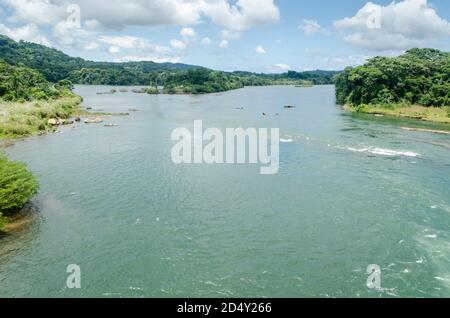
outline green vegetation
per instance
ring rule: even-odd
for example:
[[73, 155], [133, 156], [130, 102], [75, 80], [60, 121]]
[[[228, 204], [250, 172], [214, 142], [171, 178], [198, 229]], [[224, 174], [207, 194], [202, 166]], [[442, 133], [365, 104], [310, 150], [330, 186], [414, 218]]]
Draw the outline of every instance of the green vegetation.
[[36, 71], [25, 67], [18, 67], [9, 65], [4, 61], [0, 60], [0, 98], [5, 101], [18, 101], [43, 100], [53, 99], [60, 95], [61, 91], [46, 81], [43, 75]]
[[420, 120], [436, 122], [441, 123], [450, 123], [450, 107], [446, 106], [440, 107], [428, 107], [416, 105], [411, 105], [394, 104], [390, 105], [362, 105], [358, 107], [353, 107], [348, 105], [344, 108], [350, 111], [378, 115], [384, 115], [408, 118]]
[[0, 230], [3, 229], [7, 222], [6, 216], [8, 216], [23, 208], [26, 203], [37, 193], [39, 186], [37, 179], [32, 173], [28, 171], [26, 165], [22, 163], [13, 162], [7, 159], [4, 155], [0, 154]]
[[318, 70], [316, 71], [308, 71], [302, 72], [288, 71], [287, 73], [277, 74], [260, 74], [245, 72], [234, 72], [231, 74], [238, 76], [242, 79], [245, 86], [256, 86], [279, 85], [296, 85], [300, 86], [323, 85], [333, 84], [333, 77], [340, 72], [334, 71], [324, 71]]
[[[249, 86], [276, 85], [288, 85], [307, 86], [325, 84], [332, 84], [332, 79], [336, 72], [321, 71], [303, 72], [289, 72], [282, 74], [259, 74], [247, 72], [220, 72], [197, 66], [182, 64], [143, 62], [115, 63], [86, 61], [80, 58], [74, 58], [54, 49], [32, 43], [22, 42], [16, 42], [4, 36], [0, 36], [0, 57], [12, 65], [30, 67], [42, 73], [46, 80], [55, 83], [65, 79], [76, 84], [107, 85], [129, 85], [159, 87], [164, 85], [164, 93], [175, 94], [195, 94], [219, 92]], [[160, 93], [151, 88], [148, 93], [153, 94]]]
[[211, 71], [206, 69], [196, 69], [169, 75], [165, 81], [164, 92], [168, 94], [195, 94], [219, 92], [235, 89], [242, 88], [243, 84], [239, 77], [222, 72]]
[[[349, 68], [335, 77], [337, 103], [346, 104], [355, 111], [382, 114], [394, 115], [434, 121], [449, 122], [450, 115], [447, 106], [450, 106], [450, 53], [432, 49], [413, 49], [396, 58], [377, 57], [368, 61], [365, 65], [353, 68]], [[434, 109], [429, 107], [437, 107], [441, 109]]]
[[15, 138], [27, 136], [36, 133], [54, 130], [48, 122], [51, 118], [62, 119], [67, 119], [77, 112], [82, 99], [75, 95], [71, 96], [61, 97], [54, 100], [32, 101], [20, 103], [21, 102], [4, 102], [0, 101], [0, 138]]
[[0, 138], [13, 138], [25, 136], [35, 133], [48, 130], [51, 128], [47, 121], [51, 118], [57, 118], [66, 119], [78, 109], [81, 99], [70, 91], [72, 87], [72, 83], [66, 80], [59, 81], [58, 84], [52, 84], [46, 81], [42, 74], [34, 70], [24, 67], [10, 65], [5, 62], [0, 60]]

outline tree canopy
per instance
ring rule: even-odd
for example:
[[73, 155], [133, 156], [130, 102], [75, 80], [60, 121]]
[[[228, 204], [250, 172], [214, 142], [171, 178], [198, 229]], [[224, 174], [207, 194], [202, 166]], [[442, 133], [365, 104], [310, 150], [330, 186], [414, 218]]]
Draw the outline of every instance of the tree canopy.
[[83, 59], [71, 57], [62, 52], [42, 45], [20, 41], [16, 42], [4, 36], [0, 36], [0, 58], [15, 66], [25, 66], [41, 72], [48, 81], [55, 83], [62, 80], [68, 80], [75, 84], [114, 85], [165, 86], [165, 91], [171, 93], [206, 93], [223, 91], [248, 86], [298, 84], [332, 84], [332, 79], [336, 72], [323, 71], [301, 72], [292, 71], [281, 74], [261, 74], [246, 72], [228, 72], [216, 71], [202, 67], [177, 63], [132, 62], [124, 63], [102, 62], [87, 61]]
[[372, 104], [402, 104], [428, 106], [450, 106], [450, 53], [432, 49], [411, 49], [401, 56], [392, 58], [386, 57], [376, 57], [369, 60], [365, 65], [353, 68], [347, 68], [335, 77], [336, 93], [337, 102], [343, 104], [357, 105]]

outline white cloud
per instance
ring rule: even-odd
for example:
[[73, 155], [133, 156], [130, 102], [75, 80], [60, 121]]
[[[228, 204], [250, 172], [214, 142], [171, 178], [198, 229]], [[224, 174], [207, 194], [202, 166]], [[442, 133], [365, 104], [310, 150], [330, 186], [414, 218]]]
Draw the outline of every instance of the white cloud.
[[303, 19], [302, 23], [299, 27], [304, 33], [306, 35], [311, 35], [315, 33], [320, 32], [322, 29], [320, 25], [317, 21], [313, 20]]
[[[344, 34], [344, 40], [348, 43], [354, 46], [374, 50], [402, 50], [414, 47], [420, 47], [425, 46], [432, 41], [450, 37], [450, 23], [438, 15], [435, 9], [428, 4], [427, 0], [404, 0], [397, 2], [393, 2], [388, 5], [384, 6], [377, 5], [369, 2], [352, 17], [345, 18], [334, 23], [335, 28], [343, 30]], [[377, 22], [379, 16], [379, 26]]]
[[202, 44], [209, 45], [212, 43], [211, 39], [208, 37], [204, 37], [201, 41]]
[[234, 4], [230, 4], [229, 1], [223, 0], [218, 0], [208, 1], [198, 0], [203, 3], [203, 11], [205, 15], [211, 18], [214, 23], [227, 29], [239, 31], [244, 31], [256, 26], [279, 21], [280, 17], [280, 13], [278, 7], [275, 5], [273, 0], [239, 0]]
[[260, 45], [261, 46], [257, 46], [255, 50], [257, 52], [255, 53], [262, 54], [266, 54], [266, 50]]
[[115, 59], [114, 61], [117, 62], [131, 62], [146, 61], [150, 61], [158, 63], [178, 63], [182, 60], [178, 57], [165, 57], [149, 56], [145, 56], [127, 55], [129, 56], [124, 56], [120, 58]]
[[100, 47], [98, 43], [94, 41], [87, 43], [84, 47], [85, 50], [96, 50], [100, 48], [98, 47]]
[[[178, 49], [185, 49], [197, 34], [191, 26], [210, 21], [226, 30], [222, 34], [221, 47], [227, 47], [229, 40], [239, 38], [242, 31], [279, 20], [279, 11], [273, 0], [130, 0], [126, 1], [118, 0], [78, 0], [74, 2], [81, 8], [81, 28], [74, 28], [68, 20], [70, 14], [67, 10], [69, 5], [73, 4], [74, 0], [0, 0], [4, 12], [8, 14], [0, 28], [0, 32], [18, 40], [25, 40], [48, 45], [52, 44], [59, 48], [70, 47], [82, 50], [99, 50], [108, 51], [111, 46], [117, 46], [121, 52], [128, 50], [136, 50], [128, 56], [153, 56], [155, 46], [134, 37], [104, 37], [100, 40], [100, 32], [111, 30], [119, 30], [134, 26], [182, 26], [180, 33], [182, 39], [171, 42], [172, 47]], [[20, 28], [8, 26], [9, 23], [20, 26]], [[204, 40], [202, 44], [210, 44], [211, 40]]]
[[[211, 20], [218, 25], [232, 30], [246, 30], [252, 27], [278, 21], [280, 16], [278, 7], [274, 4], [274, 0], [232, 0], [167, 0], [163, 1], [133, 0], [79, 0], [75, 2], [80, 6], [84, 21], [94, 21], [105, 28], [114, 29], [122, 29], [128, 26], [150, 26], [181, 25], [185, 26], [197, 24], [205, 17]], [[2, 0], [13, 9], [13, 19], [30, 23], [51, 25], [66, 19], [68, 15], [66, 7], [74, 1], [72, 0]]]
[[170, 42], [171, 46], [177, 49], [184, 49], [186, 48], [186, 44], [183, 42], [177, 39], [172, 39]]
[[120, 52], [120, 48], [116, 46], [110, 46], [108, 51], [113, 54], [116, 54]]
[[283, 70], [287, 70], [286, 71], [291, 69], [291, 67], [289, 65], [281, 63], [274, 65], [275, 68]]
[[38, 27], [34, 24], [28, 24], [18, 28], [10, 28], [3, 24], [0, 24], [0, 34], [3, 34], [17, 41], [23, 40], [26, 41], [40, 44], [45, 45], [50, 47], [51, 45], [50, 41], [46, 37], [41, 35]]
[[145, 40], [142, 39], [137, 37], [131, 36], [101, 36], [99, 39], [100, 42], [107, 44], [112, 45], [123, 48], [130, 48], [141, 47], [145, 46]]
[[54, 24], [60, 22], [64, 17], [69, 15], [66, 12], [66, 7], [51, 2], [47, 0], [2, 0], [5, 4], [13, 9], [13, 14], [9, 19], [14, 22], [22, 21], [28, 23], [33, 23], [38, 25], [47, 24]]
[[194, 29], [193, 28], [189, 28], [185, 27], [180, 30], [180, 36], [187, 37], [195, 37], [196, 35], [196, 33]]
[[223, 40], [219, 43], [219, 47], [222, 48], [227, 48], [229, 43], [227, 40]]
[[332, 56], [324, 57], [323, 60], [325, 68], [325, 69], [330, 70], [342, 70], [347, 67], [350, 66], [356, 66], [361, 65], [367, 62], [367, 60], [371, 58], [373, 56], [357, 55], [351, 55], [349, 56]]

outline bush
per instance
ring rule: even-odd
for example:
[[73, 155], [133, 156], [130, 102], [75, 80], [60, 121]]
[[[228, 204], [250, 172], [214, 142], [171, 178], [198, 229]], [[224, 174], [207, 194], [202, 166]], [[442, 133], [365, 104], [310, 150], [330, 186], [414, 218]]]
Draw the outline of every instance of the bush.
[[[37, 193], [39, 186], [37, 179], [27, 168], [25, 164], [11, 161], [7, 159], [5, 155], [0, 155], [0, 215], [7, 215], [18, 211]], [[5, 223], [4, 217], [0, 217], [0, 225]]]
[[0, 231], [3, 230], [3, 229], [7, 223], [7, 222], [6, 218], [3, 217], [1, 213], [0, 214]]

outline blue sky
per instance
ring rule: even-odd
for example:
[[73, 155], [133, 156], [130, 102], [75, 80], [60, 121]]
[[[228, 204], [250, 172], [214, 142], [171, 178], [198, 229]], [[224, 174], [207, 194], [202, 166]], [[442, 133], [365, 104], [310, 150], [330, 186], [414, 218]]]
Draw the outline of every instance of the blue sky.
[[0, 32], [15, 39], [35, 42], [57, 48], [71, 55], [99, 61], [124, 61], [145, 60], [177, 62], [200, 65], [222, 70], [243, 70], [259, 72], [282, 72], [288, 70], [341, 69], [348, 65], [357, 65], [376, 55], [396, 55], [411, 47], [433, 47], [445, 50], [450, 50], [450, 2], [446, 0], [400, 0], [395, 2], [383, 0], [366, 1], [358, 0], [335, 1], [325, 0], [306, 1], [301, 0], [80, 0], [0, 0]]

